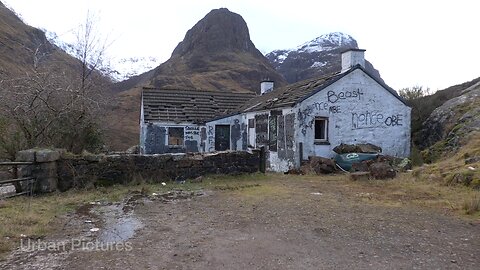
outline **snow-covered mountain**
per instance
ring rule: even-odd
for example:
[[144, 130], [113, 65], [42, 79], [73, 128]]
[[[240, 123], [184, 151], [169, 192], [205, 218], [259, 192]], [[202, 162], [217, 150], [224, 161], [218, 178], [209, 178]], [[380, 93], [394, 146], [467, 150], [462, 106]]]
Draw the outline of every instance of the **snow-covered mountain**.
[[[276, 50], [266, 54], [267, 58], [277, 71], [282, 74], [289, 83], [292, 83], [306, 79], [319, 76], [341, 70], [341, 62], [340, 55], [342, 51], [351, 48], [358, 48], [357, 41], [350, 35], [339, 32], [334, 32], [328, 34], [322, 35], [312, 40], [302, 44], [292, 49]], [[366, 62], [366, 68], [372, 72], [372, 74], [380, 78], [380, 75], [367, 60]]]
[[142, 74], [155, 68], [161, 64], [162, 62], [157, 59], [158, 58], [152, 57], [141, 56], [139, 57], [132, 57], [126, 58], [114, 59], [110, 61], [110, 65], [112, 69], [110, 76], [116, 80], [117, 82], [125, 80], [137, 75]]
[[[146, 72], [153, 69], [162, 63], [157, 58], [149, 56], [132, 56], [134, 57], [122, 58], [113, 58], [107, 57], [98, 68], [103, 74], [111, 78], [115, 82], [119, 82], [129, 78]], [[70, 55], [74, 57], [78, 56], [77, 50], [74, 45], [64, 41], [54, 32], [44, 30], [46, 36], [49, 41]]]

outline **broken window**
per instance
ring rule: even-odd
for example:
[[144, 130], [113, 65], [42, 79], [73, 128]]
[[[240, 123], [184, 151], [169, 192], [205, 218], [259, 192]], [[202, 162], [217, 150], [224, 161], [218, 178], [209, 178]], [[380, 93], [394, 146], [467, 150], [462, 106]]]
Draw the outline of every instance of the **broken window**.
[[184, 144], [184, 128], [182, 127], [169, 127], [168, 130], [168, 145], [173, 146], [183, 146]]
[[328, 140], [328, 118], [318, 117], [320, 118], [315, 118], [315, 141], [318, 142], [327, 142]]

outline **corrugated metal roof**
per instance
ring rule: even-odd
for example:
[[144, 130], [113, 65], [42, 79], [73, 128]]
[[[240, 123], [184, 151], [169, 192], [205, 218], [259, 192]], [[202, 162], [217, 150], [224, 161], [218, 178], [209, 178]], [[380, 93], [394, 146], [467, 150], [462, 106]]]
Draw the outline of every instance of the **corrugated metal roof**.
[[244, 103], [256, 95], [253, 93], [235, 93], [217, 92], [194, 90], [170, 89], [161, 89], [144, 87], [142, 92], [144, 115], [144, 121], [183, 122], [197, 123], [199, 124], [204, 123], [209, 120], [230, 113]]

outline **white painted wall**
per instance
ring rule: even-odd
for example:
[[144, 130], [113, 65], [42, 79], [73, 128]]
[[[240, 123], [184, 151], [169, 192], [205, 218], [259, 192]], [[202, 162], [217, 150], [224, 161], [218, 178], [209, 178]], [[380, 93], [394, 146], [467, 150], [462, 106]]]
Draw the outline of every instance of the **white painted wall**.
[[[232, 134], [232, 125], [236, 124], [237, 120], [241, 128], [243, 124], [248, 126], [248, 122], [247, 118], [245, 114], [241, 114], [233, 116], [224, 118], [216, 120], [206, 123], [207, 132], [206, 149], [207, 152], [211, 152], [215, 151], [215, 125], [230, 125], [230, 134]], [[237, 141], [230, 140], [230, 149], [234, 149], [233, 144], [237, 144], [237, 150], [242, 150], [243, 137], [242, 139], [241, 135]]]
[[349, 71], [348, 70], [357, 65], [362, 65], [360, 66], [365, 67], [365, 61], [364, 54], [365, 50], [348, 50], [350, 51], [343, 52], [341, 56], [342, 62], [341, 60], [342, 66], [341, 72]]
[[[297, 125], [296, 136], [299, 142], [304, 142], [304, 159], [313, 156], [334, 157], [332, 149], [341, 143], [353, 144], [362, 143], [371, 143], [382, 147], [384, 154], [401, 157], [407, 157], [410, 153], [410, 123], [411, 109], [394, 96], [361, 70], [357, 69], [352, 72], [295, 107]], [[329, 118], [328, 135], [330, 145], [314, 145], [314, 128], [313, 120], [318, 116]]]

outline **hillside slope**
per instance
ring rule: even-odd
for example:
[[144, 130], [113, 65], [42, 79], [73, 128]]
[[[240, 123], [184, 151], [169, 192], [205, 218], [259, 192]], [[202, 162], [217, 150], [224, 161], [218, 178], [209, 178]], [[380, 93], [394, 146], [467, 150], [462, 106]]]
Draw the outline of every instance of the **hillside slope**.
[[57, 47], [49, 42], [45, 36], [44, 32], [36, 28], [29, 26], [24, 23], [10, 10], [0, 1], [0, 74], [1, 78], [6, 79], [13, 78], [30, 70], [36, 65], [50, 65], [64, 70], [72, 69], [78, 60], [68, 55]]

